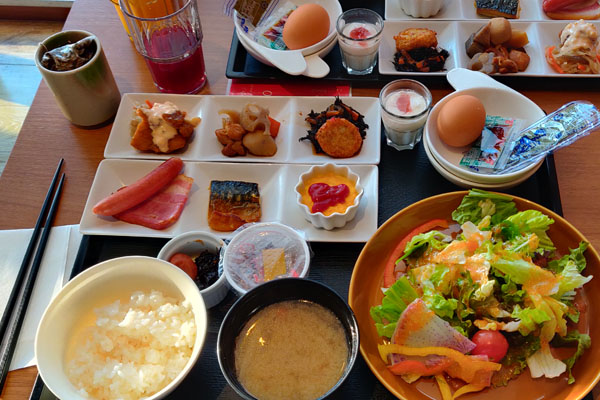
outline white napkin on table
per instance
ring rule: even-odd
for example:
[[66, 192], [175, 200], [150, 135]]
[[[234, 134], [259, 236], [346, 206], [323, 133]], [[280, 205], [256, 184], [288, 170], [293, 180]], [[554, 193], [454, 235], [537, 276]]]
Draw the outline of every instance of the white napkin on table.
[[[53, 227], [50, 232], [38, 274], [19, 336], [16, 349], [10, 367], [11, 371], [36, 364], [34, 353], [34, 340], [38, 325], [47, 306], [52, 299], [69, 279], [71, 271], [81, 240], [82, 236], [77, 225]], [[0, 230], [0, 312], [3, 313], [32, 234], [34, 229], [26, 229], [22, 230]]]

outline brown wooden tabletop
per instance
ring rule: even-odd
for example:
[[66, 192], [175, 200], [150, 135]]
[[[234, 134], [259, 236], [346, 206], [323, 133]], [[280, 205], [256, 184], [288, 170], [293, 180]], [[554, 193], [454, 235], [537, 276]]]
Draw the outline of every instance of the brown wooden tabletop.
[[[64, 170], [67, 176], [55, 225], [78, 224], [98, 165], [103, 158], [103, 152], [111, 127], [110, 123], [94, 129], [85, 129], [72, 125], [64, 118], [47, 86], [42, 82], [0, 180], [0, 229], [33, 228], [56, 166], [61, 157], [65, 159]], [[564, 216], [599, 249], [600, 245], [600, 179], [595, 175], [600, 168], [600, 132], [595, 133], [556, 153], [555, 158]], [[109, 0], [76, 0], [63, 29], [83, 29], [93, 33], [99, 37], [121, 93], [134, 92], [157, 92], [144, 61], [128, 38]], [[203, 49], [208, 77], [208, 85], [198, 94], [225, 94], [228, 79], [224, 76], [234, 23], [221, 13], [222, 1], [198, 0], [204, 35]], [[572, 99], [588, 100], [600, 107], [599, 79], [551, 78], [515, 78], [508, 83], [549, 112]], [[35, 367], [11, 372], [1, 399], [28, 399], [36, 376]], [[353, 88], [353, 95], [377, 97], [384, 82]], [[453, 90], [449, 85], [442, 83], [431, 88], [435, 102]]]

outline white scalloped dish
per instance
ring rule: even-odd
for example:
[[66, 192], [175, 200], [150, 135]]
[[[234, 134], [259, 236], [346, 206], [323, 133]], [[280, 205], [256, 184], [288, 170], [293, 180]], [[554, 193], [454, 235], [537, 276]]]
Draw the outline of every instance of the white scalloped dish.
[[[295, 187], [296, 199], [298, 205], [303, 211], [305, 218], [316, 227], [330, 230], [343, 227], [356, 216], [364, 191], [360, 181], [360, 177], [345, 166], [339, 166], [330, 163], [323, 165], [311, 167], [308, 171], [300, 175], [298, 183]], [[326, 178], [334, 176], [341, 177], [340, 181], [349, 181], [350, 185], [354, 187], [350, 189], [350, 196], [355, 191], [356, 194], [352, 204], [347, 205], [344, 212], [334, 212], [328, 215], [327, 212], [312, 212], [308, 205], [303, 200], [303, 192], [308, 192], [308, 187], [311, 181], [315, 183], [314, 178], [325, 178], [322, 180], [334, 183]]]

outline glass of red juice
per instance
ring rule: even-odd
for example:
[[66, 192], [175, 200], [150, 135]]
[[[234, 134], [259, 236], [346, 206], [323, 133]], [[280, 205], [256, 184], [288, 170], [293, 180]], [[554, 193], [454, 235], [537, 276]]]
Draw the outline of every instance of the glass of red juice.
[[119, 0], [120, 7], [124, 15], [136, 48], [144, 57], [156, 86], [161, 92], [170, 93], [186, 94], [198, 92], [206, 83], [206, 74], [202, 46], [202, 30], [196, 0], [162, 0], [158, 2], [151, 0]]

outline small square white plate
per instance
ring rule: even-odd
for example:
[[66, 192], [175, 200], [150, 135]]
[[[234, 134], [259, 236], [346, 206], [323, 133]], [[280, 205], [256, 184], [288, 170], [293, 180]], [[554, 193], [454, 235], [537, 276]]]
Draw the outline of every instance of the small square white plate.
[[[137, 159], [153, 159], [158, 160], [176, 156], [186, 161], [217, 161], [237, 163], [313, 163], [328, 162], [350, 164], [378, 164], [380, 160], [380, 140], [381, 130], [380, 111], [377, 98], [363, 97], [341, 97], [342, 101], [352, 107], [365, 116], [365, 121], [369, 126], [361, 151], [352, 158], [334, 159], [324, 155], [316, 155], [310, 142], [298, 142], [299, 138], [306, 135], [310, 125], [303, 120], [311, 110], [320, 112], [335, 101], [335, 97], [250, 96], [201, 96], [146, 93], [123, 94], [104, 152], [104, 158]], [[203, 120], [196, 128], [191, 140], [186, 147], [170, 154], [157, 154], [138, 151], [130, 145], [132, 129], [131, 124], [135, 109], [146, 101], [159, 102], [170, 101], [186, 112], [188, 118], [199, 117]], [[216, 129], [221, 128], [220, 110], [233, 110], [240, 111], [247, 103], [255, 103], [268, 108], [271, 116], [281, 123], [279, 134], [276, 139], [277, 153], [272, 157], [259, 157], [251, 155], [240, 157], [226, 157], [221, 152], [222, 146], [218, 141], [214, 133]]]
[[277, 221], [303, 231], [308, 241], [339, 242], [367, 242], [377, 229], [378, 194], [378, 167], [373, 165], [354, 165], [349, 168], [360, 176], [361, 183], [364, 188], [364, 195], [355, 219], [342, 228], [329, 231], [316, 228], [304, 219], [296, 202], [294, 188], [301, 174], [309, 169], [311, 165], [259, 164], [185, 162], [183, 173], [195, 180], [187, 202], [179, 219], [165, 230], [156, 230], [120, 221], [112, 217], [101, 217], [93, 214], [92, 209], [95, 204], [123, 186], [133, 183], [161, 164], [162, 160], [130, 160], [106, 159], [100, 163], [90, 191], [80, 223], [81, 234], [97, 235], [156, 237], [165, 237], [169, 238], [188, 231], [197, 230], [209, 231], [223, 238], [231, 238], [232, 232], [219, 232], [211, 230], [207, 223], [210, 184], [211, 180], [236, 180], [258, 183], [261, 200], [262, 221]]

